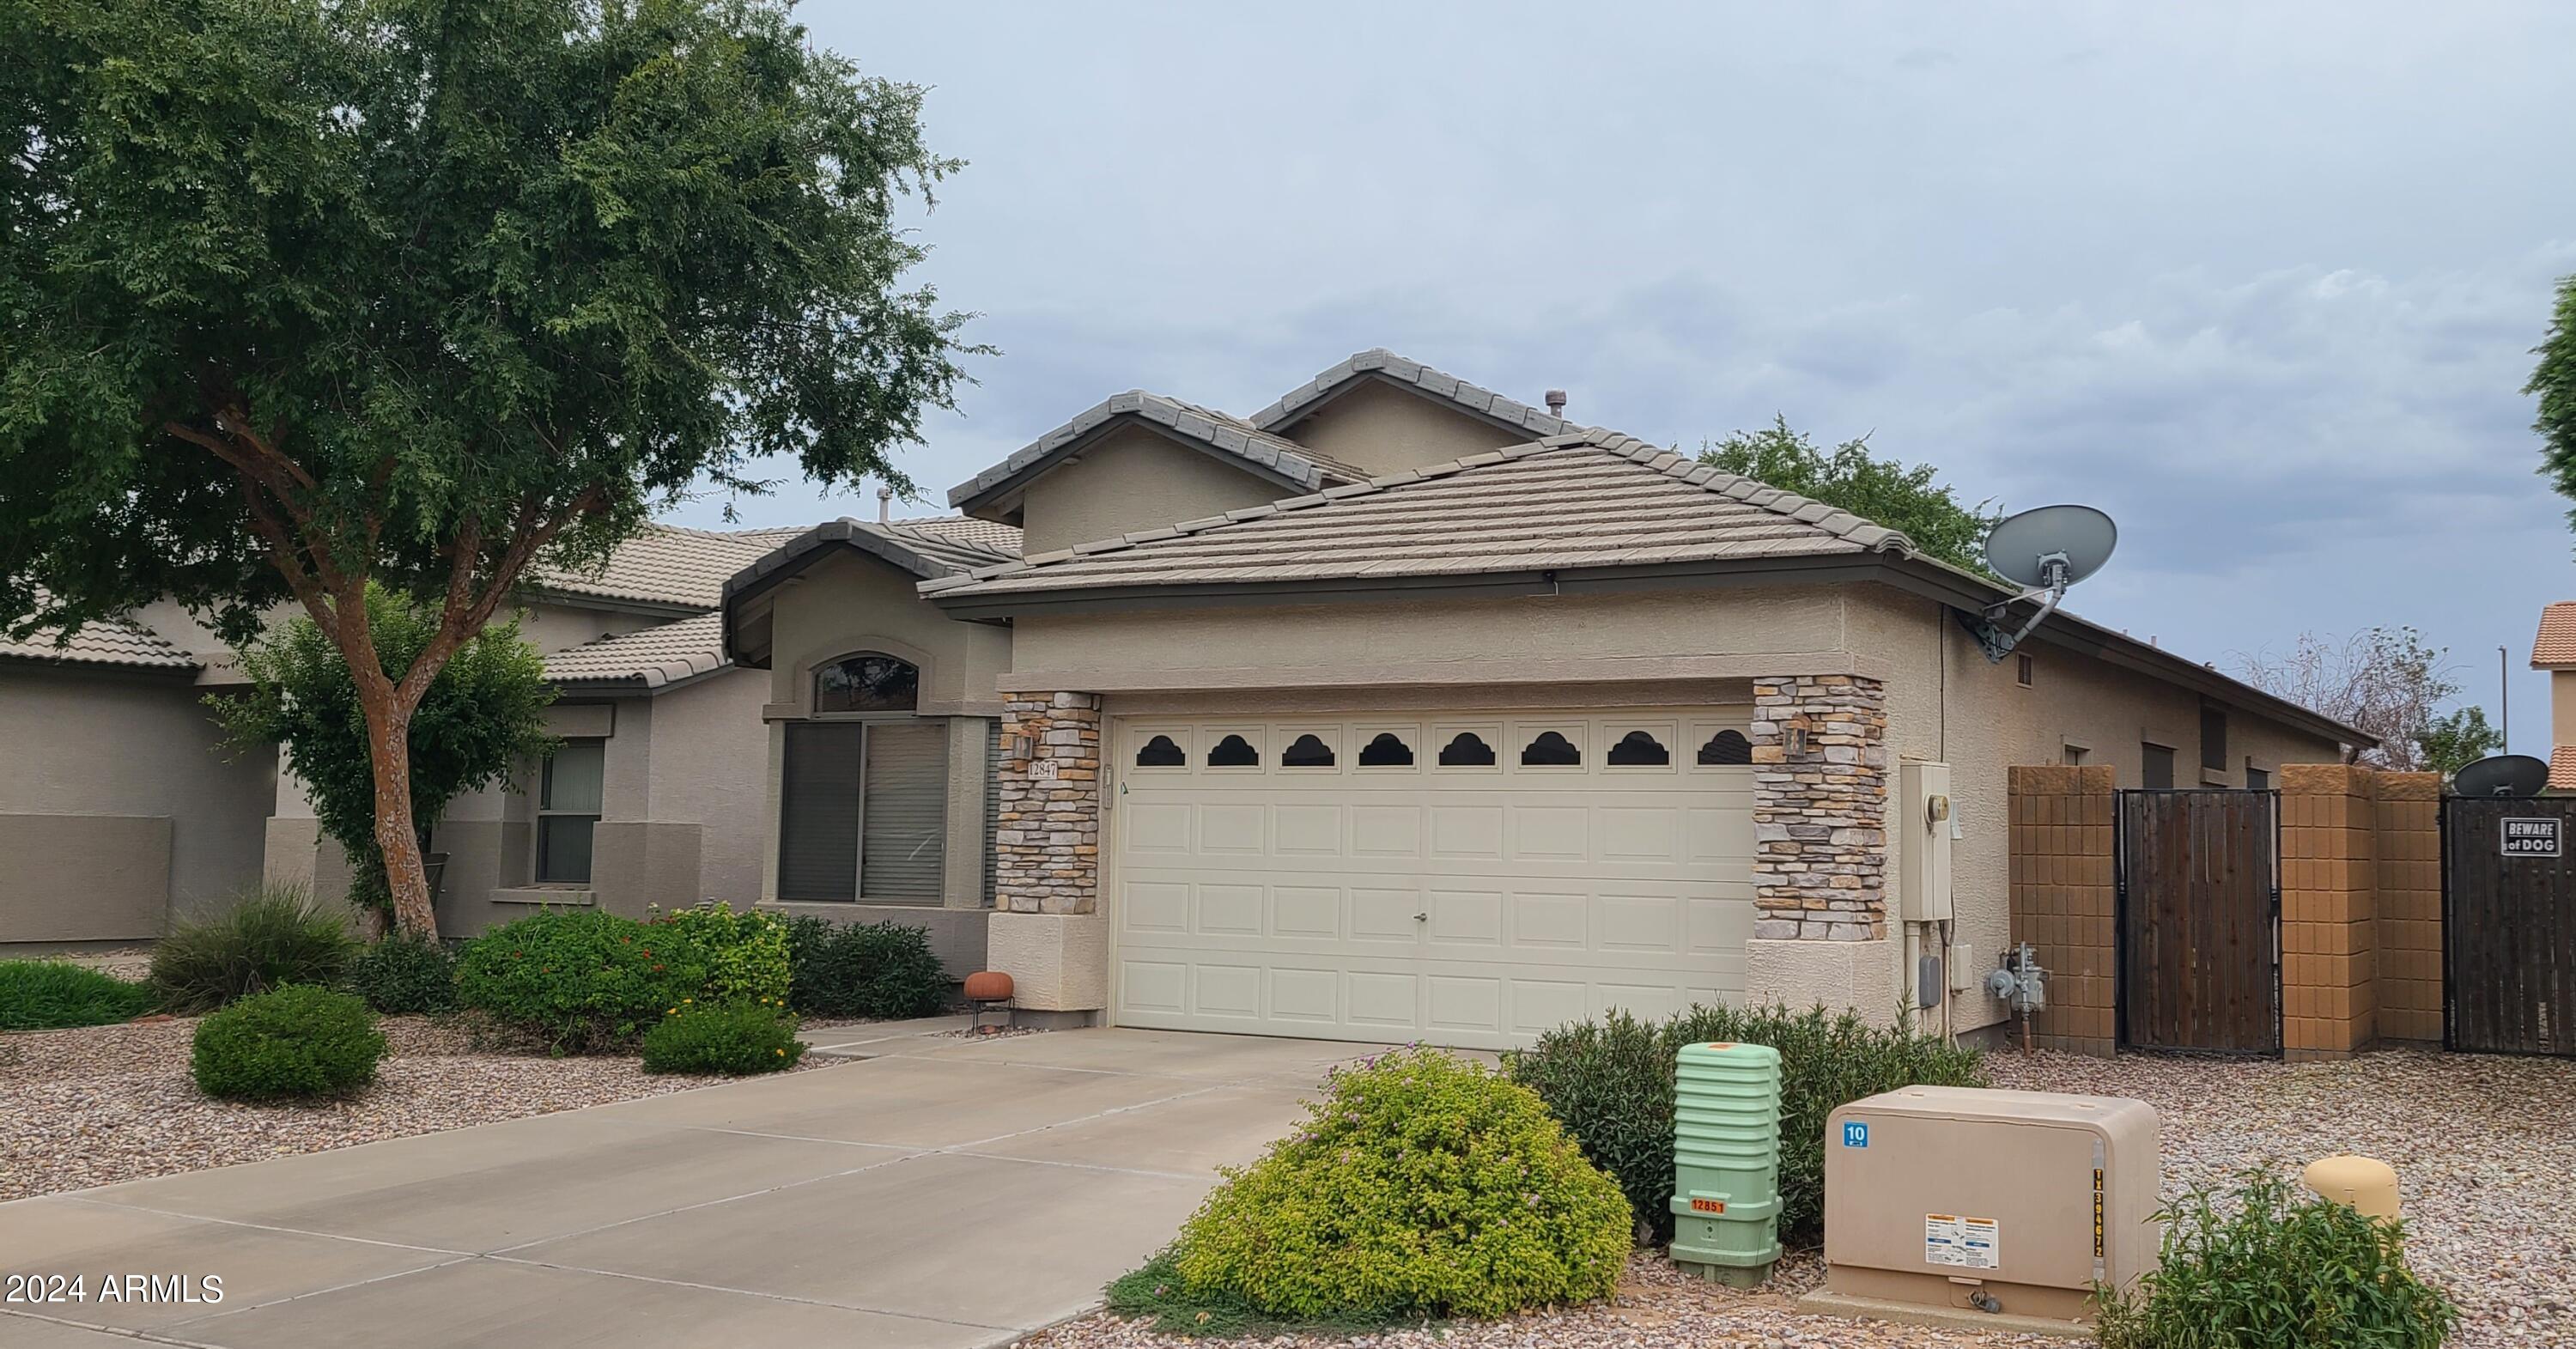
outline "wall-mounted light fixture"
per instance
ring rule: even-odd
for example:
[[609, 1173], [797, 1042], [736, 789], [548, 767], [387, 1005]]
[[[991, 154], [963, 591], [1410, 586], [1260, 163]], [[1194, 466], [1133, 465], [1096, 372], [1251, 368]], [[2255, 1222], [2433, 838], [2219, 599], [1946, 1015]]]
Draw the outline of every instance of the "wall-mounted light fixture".
[[1025, 734], [1011, 736], [1008, 748], [1008, 758], [1025, 761], [1032, 758], [1034, 754], [1034, 738]]
[[1786, 732], [1786, 753], [1792, 757], [1804, 756], [1808, 749], [1808, 741], [1807, 728], [1802, 725], [1791, 725]]

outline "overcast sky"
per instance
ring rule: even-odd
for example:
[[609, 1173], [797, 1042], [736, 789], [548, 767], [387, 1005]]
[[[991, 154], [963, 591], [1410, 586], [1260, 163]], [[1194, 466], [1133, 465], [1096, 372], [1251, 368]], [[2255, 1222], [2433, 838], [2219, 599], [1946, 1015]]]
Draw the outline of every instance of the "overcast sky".
[[[1683, 447], [1780, 415], [1827, 442], [1867, 432], [1880, 452], [1935, 463], [1963, 497], [2018, 508], [2071, 499], [2105, 507], [2123, 526], [2119, 555], [2070, 607], [2219, 665], [2302, 632], [2412, 623], [2452, 652], [2471, 697], [2495, 713], [2496, 645], [2512, 648], [2515, 749], [2547, 753], [2546, 686], [2525, 664], [2539, 605], [2576, 594], [2564, 503], [2540, 481], [2526, 382], [2556, 276], [2576, 272], [2575, 7], [2562, 4], [1496, 5], [886, 5], [815, 1], [800, 11], [818, 41], [883, 76], [925, 84], [933, 148], [971, 160], [920, 227], [937, 252], [924, 273], [1003, 355], [974, 364], [980, 383], [903, 461], [942, 513], [945, 490], [1111, 392], [1139, 386], [1246, 414], [1353, 351], [1381, 345], [1533, 403], [1551, 385], [1571, 391], [1573, 417]], [[750, 524], [874, 514], [874, 500], [795, 487], [739, 507]], [[718, 524], [713, 499], [674, 518]]]

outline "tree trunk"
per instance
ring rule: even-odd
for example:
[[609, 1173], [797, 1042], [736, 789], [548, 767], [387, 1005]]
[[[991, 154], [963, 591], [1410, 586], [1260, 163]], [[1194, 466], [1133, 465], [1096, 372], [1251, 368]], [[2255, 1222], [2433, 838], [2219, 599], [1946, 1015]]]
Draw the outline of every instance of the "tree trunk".
[[368, 727], [375, 795], [375, 836], [383, 858], [397, 931], [424, 940], [436, 940], [437, 926], [419, 839], [413, 824], [409, 766], [408, 729], [411, 709], [401, 705], [390, 682], [358, 678], [359, 699]]

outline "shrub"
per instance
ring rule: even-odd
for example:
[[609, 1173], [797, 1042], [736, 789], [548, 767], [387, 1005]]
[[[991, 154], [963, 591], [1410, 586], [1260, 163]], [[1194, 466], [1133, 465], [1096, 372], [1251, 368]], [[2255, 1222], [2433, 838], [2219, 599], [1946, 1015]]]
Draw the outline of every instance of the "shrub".
[[1658, 1025], [1615, 1012], [1598, 1022], [1579, 1022], [1548, 1032], [1533, 1047], [1505, 1055], [1507, 1075], [1536, 1092], [1581, 1144], [1587, 1156], [1617, 1177], [1638, 1217], [1641, 1239], [1669, 1240], [1673, 1226], [1669, 1205], [1674, 1183], [1674, 1069], [1678, 1048], [1694, 1042], [1729, 1041], [1765, 1044], [1782, 1053], [1781, 1161], [1781, 1233], [1786, 1240], [1811, 1244], [1822, 1236], [1825, 1131], [1831, 1110], [1854, 1099], [1911, 1085], [1983, 1086], [1980, 1053], [1919, 1032], [1909, 1023], [1874, 1028], [1853, 1011], [1832, 1016], [1820, 1006], [1799, 1014], [1777, 1006], [1751, 1009], [1695, 1006]]
[[1534, 1094], [1477, 1065], [1428, 1049], [1399, 1050], [1334, 1075], [1300, 1131], [1276, 1143], [1251, 1167], [1231, 1171], [1182, 1229], [1170, 1265], [1187, 1294], [1231, 1296], [1266, 1314], [1303, 1320], [1503, 1315], [1534, 1306], [1595, 1300], [1613, 1293], [1630, 1248], [1630, 1212], [1615, 1183], [1587, 1161]]
[[770, 914], [754, 912], [735, 913], [729, 905], [720, 902], [678, 910], [653, 922], [656, 928], [682, 933], [707, 954], [707, 980], [701, 1000], [724, 1003], [749, 1002], [765, 999], [783, 1006], [790, 993], [790, 958], [787, 925]]
[[208, 1012], [244, 997], [290, 984], [332, 985], [338, 983], [359, 944], [349, 929], [347, 907], [317, 900], [301, 887], [263, 887], [242, 894], [222, 910], [204, 917], [178, 919], [152, 951], [149, 980], [171, 1012], [188, 1013]]
[[446, 1012], [457, 1007], [455, 956], [443, 943], [406, 934], [393, 934], [359, 951], [351, 960], [345, 980], [347, 988], [361, 997], [377, 1013], [392, 1015]]
[[642, 1054], [645, 1070], [660, 1073], [707, 1073], [737, 1075], [785, 1070], [802, 1058], [806, 1046], [795, 1037], [797, 1022], [780, 1001], [761, 999], [749, 1003], [676, 1005], [643, 1037]]
[[152, 1010], [159, 1002], [153, 989], [80, 965], [58, 960], [0, 960], [0, 1031], [53, 1029], [110, 1024], [128, 1020]]
[[557, 1053], [601, 1052], [631, 1045], [673, 1006], [695, 1004], [707, 986], [708, 956], [687, 930], [587, 909], [542, 911], [491, 930], [467, 943], [457, 958], [458, 1001]]
[[2457, 1310], [2439, 1289], [2418, 1279], [2403, 1262], [2401, 1223], [2376, 1221], [2321, 1196], [2296, 1197], [2280, 1176], [2249, 1172], [2232, 1202], [2223, 1202], [2208, 1188], [2193, 1190], [2165, 1211], [2160, 1266], [2134, 1289], [2103, 1293], [2097, 1335], [2105, 1349], [2230, 1349], [2234, 1346], [2330, 1345], [2355, 1349], [2435, 1349], [2459, 1320]]
[[823, 918], [802, 914], [788, 924], [792, 975], [790, 1001], [801, 1014], [819, 1016], [891, 1019], [935, 1015], [949, 1006], [949, 980], [923, 929], [890, 922], [841, 925]]
[[372, 1081], [387, 1043], [365, 1003], [356, 996], [316, 986], [292, 985], [243, 999], [203, 1020], [195, 1030], [192, 1060], [195, 1082], [205, 1094], [222, 1098], [264, 1100], [345, 1094]]

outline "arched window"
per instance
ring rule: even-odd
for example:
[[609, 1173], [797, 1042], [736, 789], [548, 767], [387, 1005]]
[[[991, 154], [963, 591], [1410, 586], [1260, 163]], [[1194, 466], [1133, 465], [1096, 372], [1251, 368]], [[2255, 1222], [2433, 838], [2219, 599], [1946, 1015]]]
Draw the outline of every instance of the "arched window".
[[1399, 736], [1391, 732], [1383, 732], [1376, 735], [1360, 752], [1358, 762], [1361, 767], [1411, 766], [1414, 762], [1414, 752]]
[[1748, 765], [1751, 761], [1749, 743], [1743, 734], [1731, 729], [1718, 731], [1698, 749], [1696, 759], [1698, 764], [1704, 766]]
[[1629, 732], [1608, 752], [1607, 761], [1610, 766], [1667, 766], [1670, 762], [1670, 752], [1649, 732], [1641, 729]]
[[1300, 734], [1282, 754], [1281, 765], [1287, 767], [1327, 767], [1335, 765], [1334, 751], [1315, 734]]
[[1135, 762], [1138, 767], [1178, 767], [1186, 765], [1185, 755], [1178, 745], [1167, 735], [1157, 734], [1138, 750]]
[[919, 672], [911, 663], [880, 653], [857, 653], [818, 668], [815, 675], [814, 710], [818, 713], [910, 713], [917, 709]]
[[1521, 751], [1520, 762], [1522, 766], [1578, 766], [1581, 761], [1580, 751], [1566, 736], [1554, 731], [1546, 731], [1537, 736]]
[[1240, 734], [1227, 734], [1209, 750], [1206, 763], [1212, 767], [1253, 767], [1259, 764], [1258, 751]]
[[1463, 766], [1488, 767], [1496, 765], [1496, 757], [1492, 748], [1473, 732], [1460, 732], [1438, 753], [1437, 762], [1441, 767], [1459, 767]]

